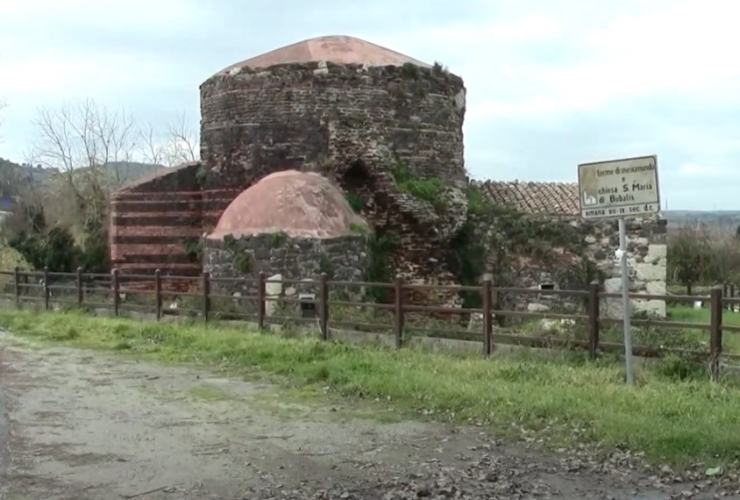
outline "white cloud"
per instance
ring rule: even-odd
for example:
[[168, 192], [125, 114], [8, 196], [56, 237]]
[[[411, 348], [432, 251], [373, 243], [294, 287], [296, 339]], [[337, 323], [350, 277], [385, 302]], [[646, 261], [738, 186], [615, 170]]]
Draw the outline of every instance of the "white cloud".
[[678, 183], [709, 179], [718, 185], [740, 158], [740, 91], [740, 65], [734, 63], [740, 42], [740, 3], [728, 0], [625, 0], [586, 2], [581, 0], [471, 1], [450, 8], [448, 2], [412, 0], [402, 5], [378, 1], [363, 7], [350, 2], [324, 0], [308, 5], [298, 0], [280, 2], [228, 0], [201, 2], [193, 0], [66, 0], [0, 0], [0, 97], [8, 102], [0, 154], [19, 155], [32, 132], [29, 124], [37, 107], [58, 105], [67, 100], [92, 97], [111, 105], [122, 105], [137, 113], [151, 111], [150, 120], [187, 107], [196, 113], [198, 84], [222, 65], [295, 40], [326, 33], [351, 33], [429, 62], [440, 61], [466, 80], [468, 102], [465, 135], [467, 163], [473, 174], [502, 178], [569, 178], [577, 161], [637, 153], [657, 153], [663, 162], [661, 183], [668, 189], [679, 189]]

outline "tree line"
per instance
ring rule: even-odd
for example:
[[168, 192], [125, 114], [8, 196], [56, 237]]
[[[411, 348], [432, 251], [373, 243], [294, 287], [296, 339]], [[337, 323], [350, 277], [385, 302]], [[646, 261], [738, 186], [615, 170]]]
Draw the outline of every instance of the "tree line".
[[[124, 183], [139, 175], [185, 162], [199, 160], [198, 133], [188, 128], [184, 115], [163, 130], [157, 130], [150, 124], [139, 124], [126, 110], [110, 109], [89, 99], [83, 102], [39, 110], [34, 120], [35, 135], [27, 163], [36, 169], [4, 164], [0, 197], [13, 200], [13, 213], [3, 220], [0, 232], [0, 245], [10, 246], [19, 252], [30, 265], [36, 268], [48, 267], [62, 271], [70, 271], [80, 266], [91, 272], [107, 271], [109, 267], [108, 234], [108, 214], [111, 194]], [[43, 180], [34, 179], [34, 172], [44, 172]]]
[[701, 229], [691, 228], [682, 228], [674, 234], [669, 237], [667, 262], [669, 283], [680, 284], [686, 287], [686, 291], [691, 296], [694, 285], [709, 285], [729, 283], [740, 284], [740, 226], [734, 235], [712, 235], [708, 232]]

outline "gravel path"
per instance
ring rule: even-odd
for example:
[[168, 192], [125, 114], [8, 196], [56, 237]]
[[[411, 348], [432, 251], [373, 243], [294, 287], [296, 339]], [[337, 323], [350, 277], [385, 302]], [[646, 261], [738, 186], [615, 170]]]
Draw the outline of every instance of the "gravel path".
[[657, 475], [636, 472], [634, 456], [616, 453], [606, 460], [597, 460], [587, 451], [545, 455], [524, 445], [500, 442], [480, 428], [443, 425], [402, 419], [392, 412], [346, 402], [307, 401], [271, 385], [227, 378], [197, 368], [159, 365], [101, 353], [63, 348], [32, 348], [0, 332], [0, 499], [195, 499], [304, 498], [335, 499], [478, 498], [704, 498], [740, 496], [736, 476], [713, 481], [698, 477], [691, 481], [675, 477], [668, 469]]

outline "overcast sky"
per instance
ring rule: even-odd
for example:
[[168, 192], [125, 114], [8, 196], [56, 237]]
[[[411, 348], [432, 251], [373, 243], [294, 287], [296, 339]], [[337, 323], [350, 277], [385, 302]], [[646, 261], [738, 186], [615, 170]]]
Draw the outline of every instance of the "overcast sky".
[[464, 78], [468, 93], [465, 139], [466, 166], [474, 178], [575, 181], [577, 163], [645, 154], [658, 154], [663, 201], [672, 209], [740, 209], [740, 1], [584, 1], [348, 0], [326, 1], [270, 0], [93, 0], [0, 0], [0, 98], [8, 104], [2, 114], [0, 157], [26, 161], [35, 135], [32, 123], [38, 109], [90, 98], [112, 107], [124, 107], [140, 121], [163, 127], [183, 112], [195, 128], [199, 120], [198, 85], [215, 72], [232, 63], [293, 42], [320, 35], [341, 34], [357, 36], [428, 62], [439, 61]]

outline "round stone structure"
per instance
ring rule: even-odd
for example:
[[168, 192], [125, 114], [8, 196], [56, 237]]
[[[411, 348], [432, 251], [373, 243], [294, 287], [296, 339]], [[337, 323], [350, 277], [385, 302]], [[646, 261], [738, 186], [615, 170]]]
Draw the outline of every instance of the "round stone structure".
[[341, 280], [361, 279], [364, 275], [366, 259], [366, 223], [352, 209], [339, 189], [324, 177], [316, 173], [287, 170], [268, 175], [236, 197], [226, 209], [212, 232], [205, 238], [204, 267], [215, 276], [245, 276], [254, 278], [261, 272], [271, 275], [280, 273], [284, 279], [315, 279], [322, 273]]
[[345, 172], [358, 162], [371, 172], [381, 170], [390, 171], [401, 165], [417, 177], [434, 177], [461, 184], [465, 182], [462, 127], [465, 109], [465, 90], [462, 79], [448, 72], [438, 64], [430, 65], [386, 48], [349, 36], [328, 36], [302, 41], [232, 65], [214, 75], [201, 85], [201, 152], [206, 187], [247, 186], [267, 174], [288, 168], [316, 171], [341, 181]]

